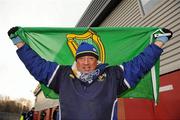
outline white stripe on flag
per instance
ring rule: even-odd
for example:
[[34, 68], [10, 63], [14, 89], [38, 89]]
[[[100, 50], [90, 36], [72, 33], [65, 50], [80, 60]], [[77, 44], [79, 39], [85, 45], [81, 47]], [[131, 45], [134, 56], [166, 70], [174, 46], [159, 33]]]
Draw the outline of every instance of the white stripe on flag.
[[157, 104], [157, 94], [158, 96], [157, 91], [156, 80], [157, 82], [156, 78], [155, 67], [154, 65], [151, 70], [152, 81], [153, 89], [153, 93], [155, 104], [156, 106]]
[[[155, 105], [157, 105], [157, 96], [158, 98], [157, 94], [158, 95], [157, 91], [156, 80], [157, 82], [156, 78], [155, 67], [155, 65], [154, 65], [151, 70], [152, 83], [153, 87], [153, 95], [154, 97]], [[157, 32], [162, 30], [160, 29], [157, 30], [151, 34], [150, 40], [150, 44], [153, 43], [153, 35]]]

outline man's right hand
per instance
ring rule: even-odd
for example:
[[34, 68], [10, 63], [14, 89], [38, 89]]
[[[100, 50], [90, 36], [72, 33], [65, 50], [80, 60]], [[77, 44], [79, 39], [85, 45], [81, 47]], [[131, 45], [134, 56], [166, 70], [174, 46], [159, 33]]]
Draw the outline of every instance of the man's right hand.
[[[17, 27], [13, 27], [8, 31], [8, 35], [9, 37], [12, 41], [14, 45], [17, 45], [19, 43], [23, 43], [23, 42], [20, 37], [15, 34], [15, 32], [20, 28], [16, 26]], [[19, 47], [18, 46], [18, 48], [19, 48]]]
[[13, 27], [8, 31], [8, 35], [10, 39], [17, 37], [17, 35], [15, 35], [15, 32], [20, 28], [18, 27]]

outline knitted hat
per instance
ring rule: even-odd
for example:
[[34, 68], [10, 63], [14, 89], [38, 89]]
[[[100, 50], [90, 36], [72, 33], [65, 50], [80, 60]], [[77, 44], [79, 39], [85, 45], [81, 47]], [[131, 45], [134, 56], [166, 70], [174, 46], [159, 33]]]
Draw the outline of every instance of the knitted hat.
[[86, 42], [82, 42], [79, 46], [76, 52], [76, 61], [77, 59], [78, 58], [84, 56], [92, 56], [96, 58], [97, 59], [98, 59], [98, 55], [99, 57], [97, 50], [93, 45]]

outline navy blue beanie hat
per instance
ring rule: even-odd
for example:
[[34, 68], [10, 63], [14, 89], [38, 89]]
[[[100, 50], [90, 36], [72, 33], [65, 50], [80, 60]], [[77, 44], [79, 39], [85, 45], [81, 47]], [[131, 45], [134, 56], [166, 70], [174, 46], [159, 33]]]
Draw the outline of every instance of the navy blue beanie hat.
[[93, 45], [86, 42], [82, 42], [79, 46], [76, 52], [76, 61], [77, 59], [78, 58], [84, 56], [92, 56], [96, 58], [98, 61], [98, 54], [97, 50]]

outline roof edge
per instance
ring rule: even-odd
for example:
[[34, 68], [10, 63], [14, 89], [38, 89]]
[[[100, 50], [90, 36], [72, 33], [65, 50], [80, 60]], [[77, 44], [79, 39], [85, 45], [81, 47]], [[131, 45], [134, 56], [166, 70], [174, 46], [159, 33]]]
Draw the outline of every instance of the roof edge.
[[[108, 0], [105, 4], [105, 5], [101, 7], [98, 13], [94, 16], [93, 20], [89, 21], [88, 25], [86, 25], [82, 26], [83, 18], [89, 14], [87, 14], [90, 10], [91, 8], [92, 10], [92, 5], [94, 1], [95, 3], [95, 0], [93, 0], [89, 5], [87, 9], [85, 11], [76, 25], [76, 27], [96, 27], [100, 25], [106, 18], [116, 7], [121, 1], [122, 0]], [[81, 22], [81, 26], [80, 24]]]

